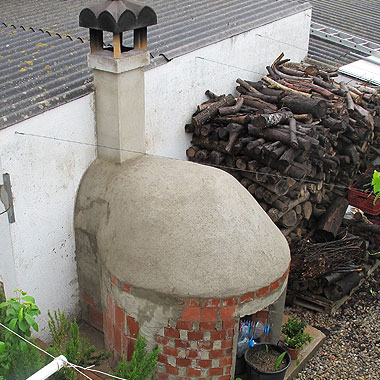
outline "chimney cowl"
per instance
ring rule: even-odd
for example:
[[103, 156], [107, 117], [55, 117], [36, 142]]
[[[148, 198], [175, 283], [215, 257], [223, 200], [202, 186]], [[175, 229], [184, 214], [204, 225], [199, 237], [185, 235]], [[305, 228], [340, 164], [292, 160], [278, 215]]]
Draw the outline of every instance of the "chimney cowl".
[[84, 8], [79, 15], [79, 26], [104, 31], [108, 31], [114, 33], [121, 33], [130, 30], [145, 28], [148, 26], [157, 24], [157, 16], [154, 10], [149, 6], [131, 1], [123, 0], [107, 0], [107, 1]]

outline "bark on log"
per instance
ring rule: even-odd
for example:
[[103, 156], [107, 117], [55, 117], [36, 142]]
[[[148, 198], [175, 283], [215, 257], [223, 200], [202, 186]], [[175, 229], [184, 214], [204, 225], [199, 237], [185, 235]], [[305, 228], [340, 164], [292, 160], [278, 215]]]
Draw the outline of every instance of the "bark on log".
[[342, 223], [348, 204], [347, 198], [338, 197], [331, 203], [324, 216], [320, 220], [318, 224], [317, 228], [314, 234], [315, 238], [319, 241], [329, 241], [334, 240], [339, 229]]
[[327, 104], [325, 100], [316, 98], [304, 99], [306, 98], [302, 97], [292, 95], [284, 96], [281, 101], [283, 106], [288, 108], [295, 114], [304, 114], [311, 113], [314, 117], [318, 118], [322, 118], [326, 116], [327, 110]]
[[311, 96], [310, 94], [303, 93], [289, 88], [280, 84], [277, 82], [266, 76], [265, 75], [262, 79], [268, 83], [269, 83], [271, 87], [282, 90], [286, 92], [302, 96], [308, 98], [312, 97]]
[[195, 127], [199, 127], [209, 120], [218, 113], [218, 109], [221, 107], [234, 105], [233, 104], [235, 103], [235, 99], [232, 95], [228, 95], [215, 102], [210, 104], [211, 105], [199, 113], [197, 115], [193, 116], [192, 121]]
[[221, 116], [231, 114], [239, 112], [243, 104], [244, 100], [241, 96], [237, 100], [236, 104], [234, 106], [226, 107], [220, 107], [218, 110], [218, 111]]
[[251, 122], [255, 127], [260, 128], [266, 128], [278, 125], [278, 124], [286, 122], [293, 117], [293, 113], [289, 111], [279, 111], [281, 112], [267, 114], [263, 114], [255, 116], [256, 117], [251, 118]]

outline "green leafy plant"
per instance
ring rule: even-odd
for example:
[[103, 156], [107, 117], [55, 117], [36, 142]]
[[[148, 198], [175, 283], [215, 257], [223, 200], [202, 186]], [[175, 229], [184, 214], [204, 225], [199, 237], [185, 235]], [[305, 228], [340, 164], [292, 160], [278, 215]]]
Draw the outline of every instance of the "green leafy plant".
[[304, 333], [306, 326], [306, 322], [301, 320], [296, 317], [292, 318], [289, 318], [287, 322], [282, 326], [282, 332], [285, 337], [285, 341], [286, 345], [290, 348], [296, 349], [300, 348], [304, 345], [312, 341], [312, 337], [308, 333]]
[[377, 200], [380, 196], [380, 172], [374, 170], [373, 174], [372, 183], [373, 189], [375, 196], [375, 197], [373, 202], [374, 206]]
[[[104, 360], [108, 358], [109, 354], [105, 353], [104, 351], [96, 352], [96, 348], [90, 344], [88, 340], [79, 336], [79, 327], [75, 318], [69, 325], [67, 318], [64, 313], [59, 310], [51, 314], [49, 311], [49, 328], [53, 341], [49, 350], [55, 357], [63, 353], [69, 362], [82, 366], [98, 365]], [[63, 368], [51, 377], [55, 380], [76, 380], [76, 372], [71, 368]]]
[[286, 351], [285, 351], [279, 355], [275, 363], [275, 370], [277, 371], [282, 362], [282, 361], [284, 358], [286, 354]]
[[130, 362], [127, 362], [124, 355], [117, 365], [115, 375], [121, 377], [125, 378], [129, 380], [144, 380], [151, 376], [154, 376], [154, 372], [157, 365], [158, 356], [160, 351], [159, 347], [155, 347], [150, 353], [147, 352], [146, 347], [146, 339], [139, 334], [137, 339], [135, 343], [135, 348]]
[[[43, 360], [38, 350], [27, 343], [6, 329], [1, 329], [0, 340], [0, 376], [9, 379], [14, 379], [25, 378], [39, 369], [43, 366]], [[32, 342], [31, 334], [32, 330], [38, 331], [38, 325], [35, 319], [40, 313], [39, 307], [35, 304], [35, 299], [20, 289], [15, 290], [16, 297], [11, 298], [7, 301], [4, 301], [4, 296], [2, 296], [3, 302], [0, 303], [0, 322], [23, 338]]]

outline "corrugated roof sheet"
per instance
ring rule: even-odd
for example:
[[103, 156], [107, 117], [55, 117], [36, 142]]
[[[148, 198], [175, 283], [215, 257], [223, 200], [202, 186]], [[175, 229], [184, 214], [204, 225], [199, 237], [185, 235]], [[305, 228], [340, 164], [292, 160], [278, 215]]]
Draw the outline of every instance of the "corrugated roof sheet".
[[[371, 42], [380, 43], [380, 35], [379, 31], [380, 25], [380, 0], [310, 0], [313, 6], [312, 17], [312, 21], [352, 34], [352, 35], [366, 39]], [[329, 63], [334, 62], [340, 66], [354, 61], [358, 59], [350, 54], [350, 50], [365, 57], [365, 54], [354, 51], [348, 48], [324, 41], [316, 37], [311, 36], [309, 48], [309, 57], [317, 60], [323, 63]]]
[[[0, 0], [1, 11], [0, 20], [3, 24], [0, 34], [0, 72], [5, 80], [1, 85], [0, 102], [0, 129], [90, 92], [92, 79], [91, 72], [87, 69], [86, 54], [89, 50], [88, 44], [80, 41], [88, 39], [88, 30], [78, 27], [78, 17], [81, 9], [93, 2], [86, 0], [65, 1], [61, 0], [42, 0], [38, 1], [22, 0], [15, 1]], [[157, 12], [158, 24], [148, 29], [148, 47], [153, 57], [151, 67], [164, 63], [178, 56], [310, 8], [310, 3], [306, 0], [150, 0], [145, 1]], [[21, 25], [25, 28], [30, 27], [34, 30], [22, 30]], [[124, 38], [128, 45], [128, 35]], [[59, 34], [63, 39], [53, 34]]]

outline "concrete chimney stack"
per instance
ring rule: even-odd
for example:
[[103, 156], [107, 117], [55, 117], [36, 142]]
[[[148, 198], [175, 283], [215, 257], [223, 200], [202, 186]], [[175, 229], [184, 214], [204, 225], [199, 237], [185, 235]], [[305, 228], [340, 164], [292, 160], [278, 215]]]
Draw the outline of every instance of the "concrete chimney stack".
[[[121, 163], [136, 154], [130, 152], [145, 152], [145, 104], [144, 81], [144, 67], [150, 63], [149, 53], [147, 49], [147, 26], [157, 24], [157, 15], [152, 8], [126, 0], [109, 0], [82, 10], [79, 17], [79, 26], [90, 28], [90, 53], [88, 57], [88, 65], [94, 69], [96, 120], [98, 146], [98, 157], [113, 162]], [[130, 30], [134, 33], [134, 47], [124, 47], [122, 43], [122, 33]], [[111, 32], [113, 36], [113, 44], [112, 48], [104, 47], [103, 40], [103, 31]]]

